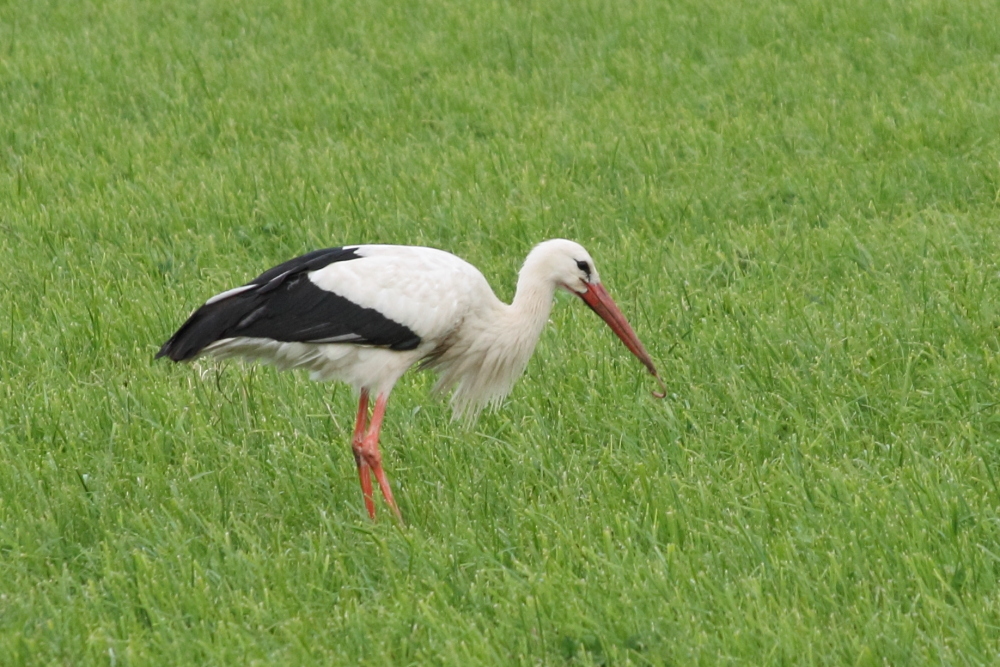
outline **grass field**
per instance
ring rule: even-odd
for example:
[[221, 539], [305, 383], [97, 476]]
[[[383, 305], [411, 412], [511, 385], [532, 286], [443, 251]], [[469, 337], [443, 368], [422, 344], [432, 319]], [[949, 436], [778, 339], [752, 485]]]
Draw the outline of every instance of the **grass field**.
[[[0, 663], [4, 665], [328, 665], [332, 664], [817, 665], [996, 664], [1000, 657], [1000, 26], [996, 4], [985, 0], [768, 1], [391, 2], [94, 0], [90, 2], [0, 2]], [[382, 449], [407, 526], [366, 518], [348, 442], [355, 403], [349, 389], [236, 363], [171, 364], [151, 359], [159, 345], [202, 300], [302, 251], [360, 241], [423, 244], [449, 249], [480, 267], [503, 299], [512, 296], [516, 270], [533, 243], [557, 235], [579, 240], [595, 255], [602, 276], [662, 369], [669, 397], [657, 402], [642, 368], [581, 303], [561, 297], [526, 374], [502, 409], [469, 426], [451, 422], [447, 403], [429, 398], [431, 375], [404, 377], [390, 403]]]

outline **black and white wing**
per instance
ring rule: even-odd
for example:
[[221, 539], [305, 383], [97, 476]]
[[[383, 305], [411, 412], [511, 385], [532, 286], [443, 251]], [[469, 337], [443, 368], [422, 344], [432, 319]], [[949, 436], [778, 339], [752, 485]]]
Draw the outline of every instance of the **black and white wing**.
[[232, 338], [262, 339], [281, 342], [332, 343], [349, 343], [387, 348], [393, 350], [412, 350], [421, 344], [421, 337], [410, 328], [375, 308], [342, 295], [328, 281], [316, 281], [316, 276], [324, 276], [323, 270], [344, 263], [349, 265], [365, 257], [366, 246], [348, 246], [314, 251], [283, 263], [265, 272], [247, 284], [221, 293], [211, 298], [195, 312], [161, 348], [156, 356], [178, 361], [194, 358], [213, 343]]

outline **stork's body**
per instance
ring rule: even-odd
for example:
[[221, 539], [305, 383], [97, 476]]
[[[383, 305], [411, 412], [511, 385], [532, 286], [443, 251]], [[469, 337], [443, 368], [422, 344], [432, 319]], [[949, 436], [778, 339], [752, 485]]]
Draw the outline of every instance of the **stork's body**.
[[[261, 360], [281, 368], [305, 368], [318, 380], [342, 380], [360, 391], [360, 404], [352, 443], [368, 513], [375, 517], [370, 473], [375, 476], [390, 507], [399, 516], [379, 455], [378, 438], [388, 396], [397, 380], [418, 361], [440, 372], [438, 389], [451, 389], [455, 416], [473, 416], [484, 407], [502, 401], [525, 368], [549, 314], [556, 289], [563, 288], [580, 296], [600, 315], [655, 376], [656, 370], [641, 344], [601, 284], [589, 254], [575, 242], [558, 239], [539, 244], [528, 257], [520, 273], [515, 299], [508, 305], [498, 299], [476, 267], [447, 252], [423, 247], [375, 245], [352, 246], [316, 251], [281, 264], [247, 284], [212, 297], [165, 343], [158, 354], [179, 361], [205, 354]], [[368, 416], [369, 396], [377, 397], [370, 422]]]

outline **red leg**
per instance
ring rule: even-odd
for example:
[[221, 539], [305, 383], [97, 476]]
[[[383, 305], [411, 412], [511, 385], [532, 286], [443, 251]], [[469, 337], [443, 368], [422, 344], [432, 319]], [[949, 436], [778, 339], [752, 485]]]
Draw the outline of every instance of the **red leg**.
[[367, 413], [369, 400], [369, 394], [366, 389], [362, 389], [360, 396], [359, 405], [353, 437], [354, 441], [360, 442], [367, 425], [368, 419]]
[[368, 411], [369, 395], [367, 389], [362, 389], [354, 432], [352, 438], [352, 448], [358, 469], [359, 479], [363, 494], [365, 505], [371, 519], [375, 519], [375, 509], [373, 497], [373, 490], [369, 464], [364, 455], [364, 433], [366, 429], [368, 418]]
[[393, 497], [389, 482], [384, 472], [381, 462], [381, 456], [378, 445], [381, 426], [387, 403], [387, 395], [381, 393], [377, 398], [368, 430], [365, 436], [361, 447], [363, 459], [371, 469], [379, 485], [384, 498], [400, 522], [402, 522], [402, 516]]

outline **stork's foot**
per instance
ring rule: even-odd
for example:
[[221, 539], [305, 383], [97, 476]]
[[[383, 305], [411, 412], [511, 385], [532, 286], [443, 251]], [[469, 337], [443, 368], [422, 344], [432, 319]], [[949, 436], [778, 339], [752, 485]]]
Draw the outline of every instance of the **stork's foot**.
[[370, 467], [362, 455], [364, 435], [368, 425], [368, 410], [369, 394], [366, 389], [362, 389], [360, 397], [359, 405], [354, 432], [352, 438], [352, 447], [358, 469], [359, 478], [363, 493], [366, 508], [371, 519], [375, 519], [375, 510], [370, 472]]
[[378, 443], [381, 425], [387, 402], [387, 395], [381, 394], [377, 397], [370, 424], [366, 428], [368, 400], [368, 391], [363, 389], [352, 443], [353, 451], [357, 465], [366, 508], [371, 519], [375, 520], [375, 509], [371, 476], [373, 475], [378, 483], [383, 496], [398, 520], [402, 523], [402, 516], [395, 502], [388, 480], [382, 467], [382, 461]]
[[371, 519], [375, 520], [375, 509], [371, 476], [371, 470], [369, 465], [356, 447], [354, 453], [358, 469], [359, 478], [367, 511]]
[[360, 442], [354, 444], [353, 449], [358, 468], [361, 485], [367, 510], [371, 518], [375, 520], [375, 510], [371, 475], [373, 475], [378, 483], [382, 494], [386, 502], [392, 510], [398, 520], [402, 523], [402, 516], [394, 499], [389, 482], [382, 466], [381, 455], [378, 446], [377, 436], [372, 438], [370, 434]]

